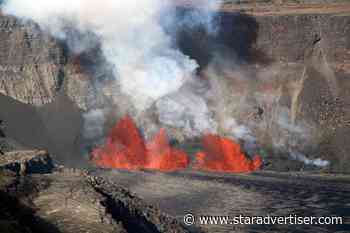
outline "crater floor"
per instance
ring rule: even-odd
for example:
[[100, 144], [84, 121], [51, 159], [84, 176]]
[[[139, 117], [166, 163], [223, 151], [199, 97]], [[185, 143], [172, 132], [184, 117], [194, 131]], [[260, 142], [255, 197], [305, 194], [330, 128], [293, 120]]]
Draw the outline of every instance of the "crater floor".
[[110, 180], [128, 188], [151, 204], [159, 206], [161, 210], [176, 217], [181, 222], [184, 215], [190, 213], [197, 215], [224, 215], [237, 216], [241, 215], [250, 216], [265, 216], [269, 215], [286, 216], [290, 214], [301, 216], [342, 216], [344, 225], [315, 226], [305, 225], [241, 226], [200, 226], [209, 232], [265, 232], [309, 232], [320, 233], [327, 232], [331, 233], [350, 232], [350, 177], [333, 175], [333, 176], [314, 175], [306, 173], [290, 173], [260, 172], [247, 175], [213, 174], [189, 171], [169, 174], [154, 172], [134, 172], [111, 170], [104, 170], [102, 175]]

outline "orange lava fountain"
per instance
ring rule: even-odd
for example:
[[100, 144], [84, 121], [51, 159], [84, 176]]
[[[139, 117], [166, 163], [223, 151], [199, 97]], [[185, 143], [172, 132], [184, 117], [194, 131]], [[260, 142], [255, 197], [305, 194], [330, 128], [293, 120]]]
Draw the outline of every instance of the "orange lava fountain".
[[174, 171], [188, 167], [190, 161], [187, 155], [182, 151], [171, 148], [165, 130], [162, 128], [152, 141], [146, 144], [134, 122], [128, 115], [119, 121], [119, 122], [111, 131], [104, 146], [97, 148], [92, 152], [92, 161], [98, 166], [106, 168], [116, 168], [133, 170], [146, 169], [150, 169], [164, 171]]
[[203, 141], [202, 143], [205, 151], [196, 153], [196, 163], [194, 168], [201, 170], [210, 171], [227, 172], [234, 173], [241, 173], [252, 172], [259, 169], [262, 165], [262, 160], [260, 156], [256, 155], [253, 160], [248, 159], [245, 154], [241, 152], [241, 148], [239, 144], [228, 138], [221, 137], [216, 135], [207, 135], [203, 137]]
[[[172, 148], [169, 144], [165, 129], [161, 129], [157, 135], [148, 143], [145, 142], [134, 122], [129, 116], [126, 116], [112, 129], [104, 145], [93, 150], [92, 155], [92, 160], [98, 167], [125, 169], [131, 170], [148, 169], [168, 172], [187, 168], [190, 163], [189, 157], [183, 151]], [[200, 170], [221, 172], [240, 173], [251, 172], [259, 169], [262, 164], [262, 160], [260, 156], [256, 155], [252, 161], [241, 151], [241, 146], [233, 141], [233, 140], [215, 135], [207, 135], [203, 137], [203, 151], [197, 153], [194, 168]]]

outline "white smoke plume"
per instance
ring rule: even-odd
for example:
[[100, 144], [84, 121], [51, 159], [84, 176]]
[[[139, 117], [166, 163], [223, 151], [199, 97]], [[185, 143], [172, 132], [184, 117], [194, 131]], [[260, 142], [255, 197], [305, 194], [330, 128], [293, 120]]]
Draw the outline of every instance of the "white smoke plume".
[[154, 0], [76, 0], [72, 1], [64, 0], [59, 1], [37, 0], [9, 0], [5, 4], [3, 9], [5, 13], [14, 15], [23, 18], [33, 20], [40, 25], [42, 29], [50, 31], [55, 36], [62, 39], [66, 38], [72, 28], [82, 35], [74, 45], [80, 46], [79, 50], [90, 45], [92, 41], [87, 39], [83, 36], [92, 33], [99, 42], [107, 61], [115, 66], [115, 75], [120, 85], [122, 92], [129, 96], [136, 108], [141, 111], [148, 107], [156, 100], [179, 89], [194, 73], [198, 64], [173, 47], [171, 37], [165, 33], [160, 24], [162, 12], [171, 7], [170, 1]]
[[200, 80], [196, 79], [189, 83], [178, 91], [159, 100], [156, 104], [159, 120], [162, 124], [181, 129], [184, 135], [189, 138], [199, 136], [205, 133], [217, 133], [217, 124], [208, 107], [206, 100], [203, 96], [206, 89], [202, 84]]
[[306, 165], [311, 165], [319, 167], [326, 167], [330, 165], [330, 162], [326, 160], [320, 159], [322, 158], [310, 159], [308, 158], [304, 155], [298, 152], [292, 151], [291, 150], [290, 155], [294, 160], [296, 160], [302, 162]]

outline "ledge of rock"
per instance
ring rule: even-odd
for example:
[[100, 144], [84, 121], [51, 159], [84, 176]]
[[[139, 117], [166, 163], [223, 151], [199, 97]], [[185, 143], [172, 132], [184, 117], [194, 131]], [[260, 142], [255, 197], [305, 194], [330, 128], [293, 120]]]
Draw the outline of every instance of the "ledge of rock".
[[19, 151], [7, 152], [0, 156], [0, 169], [6, 169], [21, 175], [39, 173], [46, 173], [51, 172], [54, 167], [53, 163], [49, 155], [46, 151], [38, 150], [32, 151]]
[[122, 221], [124, 226], [128, 232], [142, 232], [146, 233], [157, 232], [190, 232], [184, 228], [173, 218], [161, 212], [159, 209], [147, 204], [139, 198], [120, 186], [113, 185], [113, 182], [108, 181], [102, 177], [88, 176], [88, 181], [95, 190], [97, 192], [106, 198], [105, 202], [107, 210], [111, 213], [114, 218]]

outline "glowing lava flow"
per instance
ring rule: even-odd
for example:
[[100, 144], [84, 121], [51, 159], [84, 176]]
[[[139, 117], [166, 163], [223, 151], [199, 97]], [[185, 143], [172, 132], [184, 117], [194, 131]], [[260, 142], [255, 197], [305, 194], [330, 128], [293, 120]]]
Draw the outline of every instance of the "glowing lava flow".
[[[172, 148], [169, 144], [165, 129], [161, 129], [157, 135], [148, 143], [146, 144], [134, 122], [129, 116], [126, 116], [112, 129], [106, 141], [105, 145], [95, 149], [92, 153], [92, 161], [98, 166], [108, 168], [114, 168], [134, 170], [143, 169], [149, 169], [167, 172], [187, 168], [190, 162], [189, 157], [182, 151]], [[256, 156], [253, 160], [248, 159], [245, 154], [241, 151], [240, 145], [230, 139], [221, 137], [216, 135], [207, 135], [203, 137], [203, 147], [204, 151], [196, 153], [196, 162], [194, 168], [199, 170], [223, 172], [237, 173], [250, 172], [254, 171], [260, 168], [262, 164], [262, 160], [260, 156]]]
[[105, 145], [100, 148], [95, 149], [92, 153], [92, 161], [98, 166], [108, 168], [116, 168], [133, 170], [144, 169], [151, 169], [163, 171], [172, 171], [186, 168], [190, 163], [188, 156], [183, 152], [170, 147], [166, 133], [164, 129], [161, 129], [159, 133], [151, 142], [146, 145], [137, 128], [133, 120], [128, 115], [119, 121], [119, 122], [111, 131], [106, 141]]
[[240, 145], [236, 143], [230, 139], [221, 137], [216, 135], [207, 135], [203, 137], [203, 142], [204, 152], [198, 152], [196, 155], [196, 163], [194, 168], [201, 170], [212, 171], [224, 172], [239, 173], [251, 172], [259, 169], [262, 164], [262, 160], [260, 156], [255, 156], [253, 160], [248, 159], [245, 154], [241, 152]]
[[184, 169], [189, 166], [190, 161], [188, 157], [185, 153], [180, 150], [175, 149], [170, 147], [168, 139], [166, 133], [165, 129], [161, 129], [159, 133], [155, 136], [153, 140], [147, 144], [147, 149], [149, 158], [149, 162], [146, 168], [150, 169], [154, 169], [163, 171], [167, 171], [179, 169]]

